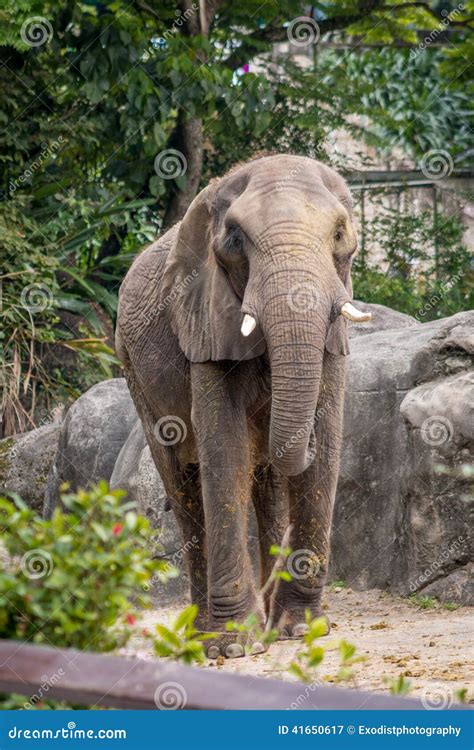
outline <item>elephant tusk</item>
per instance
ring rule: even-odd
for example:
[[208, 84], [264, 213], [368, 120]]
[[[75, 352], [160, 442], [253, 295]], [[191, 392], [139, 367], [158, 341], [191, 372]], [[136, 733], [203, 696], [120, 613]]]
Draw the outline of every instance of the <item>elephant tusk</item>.
[[256, 326], [256, 321], [250, 314], [245, 314], [244, 318], [242, 323], [241, 330], [242, 335], [246, 337], [252, 333]]
[[370, 321], [373, 315], [369, 312], [363, 312], [354, 307], [350, 302], [346, 302], [342, 307], [340, 313], [347, 319], [353, 322], [360, 323]]

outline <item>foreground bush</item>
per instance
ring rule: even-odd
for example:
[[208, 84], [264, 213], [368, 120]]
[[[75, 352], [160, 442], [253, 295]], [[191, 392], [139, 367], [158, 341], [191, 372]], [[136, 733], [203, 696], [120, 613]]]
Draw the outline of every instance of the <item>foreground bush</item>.
[[0, 552], [6, 559], [0, 574], [0, 638], [26, 639], [34, 643], [106, 652], [123, 645], [128, 641], [135, 623], [135, 607], [146, 607], [150, 600], [144, 589], [154, 575], [165, 581], [173, 572], [167, 564], [150, 558], [152, 530], [147, 520], [133, 512], [133, 504], [123, 502], [124, 492], [116, 490], [111, 491], [104, 481], [91, 490], [61, 495], [65, 510], [57, 508], [51, 521], [44, 521], [16, 497], [14, 502], [4, 498], [0, 499]]

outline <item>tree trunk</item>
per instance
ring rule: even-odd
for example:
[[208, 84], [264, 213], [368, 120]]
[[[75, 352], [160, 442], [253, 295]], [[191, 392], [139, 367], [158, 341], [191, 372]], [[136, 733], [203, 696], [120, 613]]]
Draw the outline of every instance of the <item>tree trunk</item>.
[[194, 118], [186, 119], [186, 113], [181, 110], [178, 116], [177, 126], [170, 147], [175, 148], [183, 154], [187, 163], [186, 173], [186, 184], [182, 190], [177, 187], [166, 210], [163, 223], [163, 229], [167, 229], [182, 218], [197, 193], [202, 173], [203, 159], [203, 139], [202, 120]]

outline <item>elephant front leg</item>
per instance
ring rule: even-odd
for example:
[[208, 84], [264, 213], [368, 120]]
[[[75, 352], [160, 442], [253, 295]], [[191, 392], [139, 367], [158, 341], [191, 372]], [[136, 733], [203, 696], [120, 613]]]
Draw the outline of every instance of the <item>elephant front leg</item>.
[[286, 566], [292, 581], [281, 581], [276, 599], [274, 621], [282, 637], [299, 637], [306, 631], [305, 612], [309, 610], [313, 618], [323, 616], [321, 601], [328, 570], [331, 523], [338, 476], [342, 429], [344, 374], [342, 357], [325, 354], [323, 376], [314, 425], [315, 433], [316, 456], [314, 461], [303, 474], [288, 478], [291, 532], [289, 545], [292, 551], [287, 560]]
[[233, 395], [230, 391], [231, 380], [217, 363], [194, 364], [191, 369], [193, 401], [192, 418], [198, 449], [206, 531], [208, 560], [208, 598], [209, 630], [223, 634], [211, 642], [207, 655], [241, 656], [244, 652], [242, 645], [235, 642], [239, 638], [224, 633], [226, 624], [229, 620], [242, 622], [252, 613], [256, 611], [256, 597], [250, 561], [247, 548], [247, 511], [251, 488], [251, 472], [249, 443], [245, 410], [240, 394]]

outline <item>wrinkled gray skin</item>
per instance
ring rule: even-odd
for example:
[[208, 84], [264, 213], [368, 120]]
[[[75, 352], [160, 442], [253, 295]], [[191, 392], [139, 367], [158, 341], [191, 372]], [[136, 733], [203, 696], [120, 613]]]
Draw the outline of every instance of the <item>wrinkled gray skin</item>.
[[[274, 607], [274, 622], [283, 636], [300, 636], [306, 608], [315, 616], [321, 615], [320, 600], [327, 573], [329, 535], [340, 453], [345, 360], [347, 345], [346, 322], [339, 313], [342, 305], [351, 299], [350, 265], [356, 246], [349, 192], [342, 178], [325, 165], [308, 158], [286, 155], [262, 157], [236, 167], [222, 178], [214, 181], [196, 197], [183, 219], [136, 258], [121, 287], [116, 341], [127, 381], [156, 464], [180, 524], [184, 542], [198, 540], [187, 548], [192, 600], [200, 606], [201, 626], [213, 631], [223, 631], [227, 620], [241, 621], [257, 610], [265, 621], [270, 601], [260, 602], [252, 578], [246, 539], [247, 505], [253, 500], [259, 525], [262, 581], [266, 581], [275, 560], [269, 554], [270, 545], [280, 543], [288, 523], [292, 524], [290, 546], [311, 561], [306, 574], [280, 584]], [[256, 329], [246, 338], [240, 331], [245, 312], [257, 319]], [[229, 649], [223, 635], [212, 654], [238, 655], [239, 649]]]

